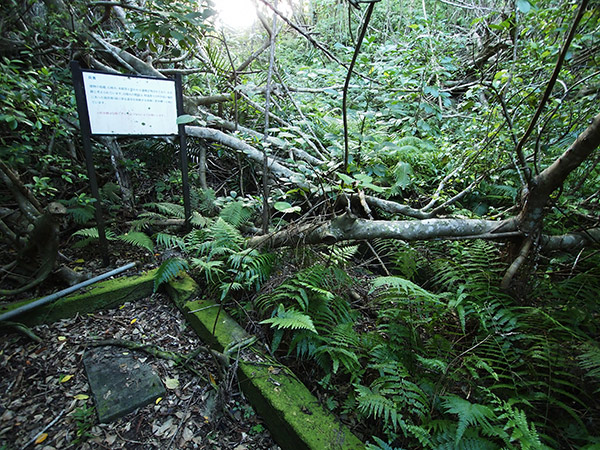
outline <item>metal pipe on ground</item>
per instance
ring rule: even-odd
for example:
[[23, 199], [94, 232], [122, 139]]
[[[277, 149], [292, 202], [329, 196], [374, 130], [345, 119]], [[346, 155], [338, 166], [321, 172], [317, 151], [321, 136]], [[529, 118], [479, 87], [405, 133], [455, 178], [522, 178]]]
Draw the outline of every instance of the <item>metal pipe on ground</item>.
[[70, 287], [49, 295], [0, 315], [0, 322], [10, 319], [32, 309], [42, 305], [47, 304], [82, 288], [123, 272], [134, 267], [139, 263], [133, 262], [87, 280]]

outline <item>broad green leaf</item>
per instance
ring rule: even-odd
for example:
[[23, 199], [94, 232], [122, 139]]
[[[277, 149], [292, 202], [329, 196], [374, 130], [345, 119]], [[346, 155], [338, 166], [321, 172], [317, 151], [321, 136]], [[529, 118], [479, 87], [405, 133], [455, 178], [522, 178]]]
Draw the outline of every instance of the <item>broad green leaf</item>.
[[288, 202], [284, 202], [278, 201], [280, 202], [277, 202], [273, 205], [275, 209], [281, 212], [285, 213], [289, 213], [298, 212], [302, 209], [298, 206], [293, 206], [289, 203]]
[[351, 185], [357, 181], [353, 178], [345, 174], [337, 172], [338, 173], [336, 173], [339, 178], [347, 184]]
[[177, 117], [177, 124], [180, 125], [190, 123], [197, 119], [193, 116], [185, 114]]

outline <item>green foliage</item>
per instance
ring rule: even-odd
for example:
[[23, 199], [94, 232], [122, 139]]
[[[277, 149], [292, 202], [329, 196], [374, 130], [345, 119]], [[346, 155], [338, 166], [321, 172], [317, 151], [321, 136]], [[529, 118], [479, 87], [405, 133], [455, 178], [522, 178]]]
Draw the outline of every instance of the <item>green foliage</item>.
[[71, 414], [74, 420], [77, 427], [75, 439], [72, 441], [76, 445], [85, 442], [89, 438], [93, 435], [89, 432], [95, 423], [95, 414], [94, 407], [90, 407], [86, 405], [83, 405], [74, 410]]
[[229, 204], [216, 219], [206, 220], [204, 227], [193, 231], [184, 237], [182, 248], [189, 257], [191, 266], [203, 280], [212, 295], [219, 291], [220, 300], [224, 299], [233, 291], [257, 290], [268, 279], [274, 260], [274, 255], [267, 253], [261, 253], [257, 250], [245, 247], [245, 239], [236, 227], [246, 222], [249, 215], [248, 209], [240, 201]]
[[272, 327], [280, 329], [291, 329], [295, 330], [299, 329], [303, 329], [311, 331], [315, 333], [317, 332], [310, 316], [293, 309], [289, 309], [286, 311], [284, 306], [280, 304], [274, 317], [261, 321], [260, 324], [271, 324]]
[[468, 426], [479, 426], [485, 434], [489, 434], [493, 431], [490, 419], [494, 417], [494, 411], [485, 405], [475, 404], [455, 395], [447, 395], [442, 400], [442, 407], [449, 413], [458, 415], [459, 419], [457, 426], [456, 435], [454, 443], [458, 446]]
[[[585, 376], [591, 378], [596, 383], [600, 383], [600, 349], [596, 343], [586, 342], [581, 345], [582, 353], [578, 355], [578, 364], [581, 369], [585, 371]], [[594, 391], [596, 392], [600, 391], [600, 386]]]
[[[135, 231], [131, 231], [117, 236], [112, 230], [105, 230], [106, 240], [113, 241], [119, 240], [133, 246], [143, 248], [153, 252], [154, 248], [153, 242], [151, 238], [143, 232]], [[99, 239], [98, 228], [91, 228], [81, 229], [73, 233], [73, 236], [80, 236], [86, 238], [74, 244], [74, 247], [82, 247], [90, 243]]]
[[369, 443], [366, 446], [367, 450], [403, 450], [400, 448], [393, 447], [379, 438], [377, 437], [373, 437], [373, 439], [377, 445]]
[[173, 280], [182, 272], [188, 270], [189, 267], [187, 262], [180, 258], [169, 258], [164, 261], [159, 267], [155, 275], [154, 282], [154, 291], [155, 293], [163, 283], [167, 283]]
[[139, 247], [144, 248], [152, 252], [154, 251], [154, 247], [152, 239], [143, 232], [135, 231], [131, 231], [122, 235], [117, 238], [131, 245]]
[[[319, 365], [334, 374], [343, 366], [345, 373], [352, 374], [359, 366], [357, 347], [359, 339], [352, 326], [353, 313], [347, 301], [336, 292], [337, 288], [349, 285], [350, 281], [346, 274], [335, 267], [317, 264], [303, 269], [284, 281], [272, 291], [259, 296], [256, 301], [256, 305], [262, 314], [272, 311], [271, 316], [277, 315], [280, 310], [297, 312], [310, 319], [314, 327], [308, 332], [301, 329], [293, 333], [289, 341], [289, 352], [295, 351], [298, 356], [313, 357]], [[272, 347], [277, 348], [282, 337], [281, 333], [275, 333]], [[266, 319], [271, 323], [276, 324], [270, 319]]]

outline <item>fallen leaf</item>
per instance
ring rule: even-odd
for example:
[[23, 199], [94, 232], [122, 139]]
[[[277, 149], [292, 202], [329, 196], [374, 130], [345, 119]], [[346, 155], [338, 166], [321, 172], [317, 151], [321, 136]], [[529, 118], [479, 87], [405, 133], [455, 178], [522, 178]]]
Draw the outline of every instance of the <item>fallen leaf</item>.
[[56, 338], [60, 341], [65, 341], [67, 338], [64, 336], [59, 336]]
[[48, 435], [48, 433], [41, 433], [36, 439], [34, 442], [35, 444], [39, 444], [43, 442], [47, 439]]
[[191, 430], [187, 427], [185, 427], [182, 434], [182, 439], [184, 442], [188, 442], [194, 438], [194, 435]]
[[66, 375], [60, 379], [60, 382], [63, 383], [67, 382], [73, 378], [73, 375], [69, 374], [70, 375]]
[[78, 394], [74, 396], [75, 399], [80, 400], [85, 400], [89, 398], [89, 395], [85, 394]]
[[165, 386], [169, 389], [174, 389], [178, 388], [180, 384], [178, 379], [174, 378], [167, 378], [165, 381]]
[[163, 424], [159, 426], [154, 426], [153, 429], [155, 436], [159, 437], [163, 435], [169, 430], [169, 434], [171, 432], [170, 428], [174, 427], [173, 426], [173, 417], [169, 417]]
[[158, 397], [155, 401], [155, 404], [158, 404], [162, 399], [162, 397]]
[[130, 324], [134, 324], [137, 320], [137, 318], [135, 318], [131, 320]]

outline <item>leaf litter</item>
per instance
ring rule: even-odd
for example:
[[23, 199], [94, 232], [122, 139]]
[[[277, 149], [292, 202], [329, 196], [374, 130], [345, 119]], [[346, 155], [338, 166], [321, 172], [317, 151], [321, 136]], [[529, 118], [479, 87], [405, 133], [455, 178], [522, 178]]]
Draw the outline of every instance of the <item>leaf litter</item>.
[[121, 349], [125, 353], [133, 354], [141, 363], [149, 364], [168, 388], [164, 397], [108, 424], [98, 423], [83, 364], [83, 352], [94, 340], [117, 339], [157, 346], [166, 351], [187, 356], [203, 344], [190, 328], [179, 310], [161, 293], [148, 298], [119, 306], [113, 309], [61, 320], [52, 324], [36, 326], [31, 330], [43, 340], [38, 344], [25, 336], [14, 333], [0, 335], [0, 450], [31, 448], [47, 450], [73, 448], [84, 449], [213, 449], [280, 450], [266, 430], [263, 423], [234, 384], [230, 383], [231, 374], [224, 373], [211, 356], [202, 352], [187, 364], [190, 370], [170, 360], [163, 359], [135, 350]]

